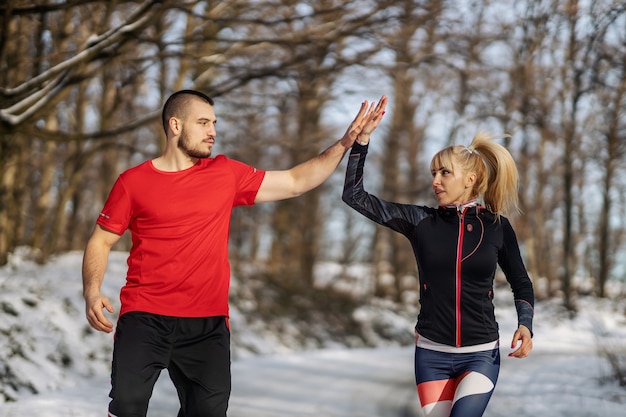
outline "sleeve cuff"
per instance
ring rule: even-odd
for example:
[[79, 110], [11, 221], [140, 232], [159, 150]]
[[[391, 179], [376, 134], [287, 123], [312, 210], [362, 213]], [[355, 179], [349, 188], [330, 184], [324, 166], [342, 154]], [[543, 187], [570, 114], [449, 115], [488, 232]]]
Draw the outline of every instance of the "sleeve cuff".
[[533, 322], [534, 310], [532, 306], [528, 302], [521, 300], [516, 300], [515, 304], [518, 316], [518, 325], [523, 325], [527, 327], [531, 332], [531, 336], [533, 335], [532, 322]]

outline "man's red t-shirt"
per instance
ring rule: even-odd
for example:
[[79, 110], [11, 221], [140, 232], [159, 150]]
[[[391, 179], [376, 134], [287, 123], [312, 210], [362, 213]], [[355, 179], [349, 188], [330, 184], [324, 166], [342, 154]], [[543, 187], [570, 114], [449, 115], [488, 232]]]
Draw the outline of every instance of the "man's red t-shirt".
[[222, 156], [200, 159], [193, 167], [179, 172], [158, 171], [149, 160], [122, 173], [114, 185], [97, 222], [100, 226], [121, 236], [129, 228], [132, 238], [132, 246], [128, 260], [127, 281], [120, 294], [122, 305], [120, 315], [133, 310], [177, 317], [227, 316], [230, 269], [228, 258], [228, 239], [232, 208], [239, 205], [252, 205], [266, 172]]

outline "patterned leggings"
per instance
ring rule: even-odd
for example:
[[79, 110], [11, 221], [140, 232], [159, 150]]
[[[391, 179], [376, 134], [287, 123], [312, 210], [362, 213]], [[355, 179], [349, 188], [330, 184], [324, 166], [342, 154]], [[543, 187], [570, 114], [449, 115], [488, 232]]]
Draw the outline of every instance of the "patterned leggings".
[[415, 376], [418, 395], [423, 412], [426, 417], [479, 417], [483, 415], [495, 387], [500, 367], [500, 355], [498, 346], [492, 350], [468, 353], [452, 353], [442, 352], [416, 347], [415, 356]]

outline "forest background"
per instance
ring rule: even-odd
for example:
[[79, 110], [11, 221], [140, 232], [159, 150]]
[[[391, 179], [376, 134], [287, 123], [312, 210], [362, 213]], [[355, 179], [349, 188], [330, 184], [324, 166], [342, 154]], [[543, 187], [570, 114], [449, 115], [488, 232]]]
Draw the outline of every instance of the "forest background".
[[[498, 134], [514, 156], [521, 172], [520, 195], [523, 214], [512, 219], [539, 300], [560, 297], [564, 307], [574, 314], [578, 295], [607, 296], [607, 282], [626, 280], [626, 223], [624, 217], [626, 182], [626, 3], [616, 0], [494, 0], [294, 1], [287, 0], [177, 1], [11, 0], [0, 3], [0, 265], [5, 265], [19, 248], [28, 248], [39, 263], [64, 252], [82, 250], [112, 184], [123, 170], [159, 154], [165, 142], [160, 121], [161, 105], [170, 93], [183, 88], [199, 89], [215, 98], [218, 119], [216, 151], [262, 169], [284, 169], [314, 156], [342, 135], [363, 100], [377, 100], [383, 93], [391, 97], [387, 115], [374, 136], [368, 167], [368, 190], [388, 200], [434, 205], [428, 166], [433, 152], [447, 144], [468, 144], [478, 129]], [[338, 313], [373, 297], [416, 306], [417, 272], [411, 249], [404, 237], [369, 223], [341, 202], [342, 167], [323, 186], [295, 199], [233, 211], [230, 250], [233, 271], [243, 283], [254, 280], [253, 291], [272, 291], [271, 301], [256, 307], [266, 315], [280, 314], [289, 307], [306, 318], [311, 307]], [[370, 281], [354, 295], [358, 277], [350, 276], [351, 265], [367, 265]], [[317, 281], [315, 270], [326, 261], [341, 266], [334, 275]], [[131, 241], [126, 235], [115, 249], [127, 250]]]

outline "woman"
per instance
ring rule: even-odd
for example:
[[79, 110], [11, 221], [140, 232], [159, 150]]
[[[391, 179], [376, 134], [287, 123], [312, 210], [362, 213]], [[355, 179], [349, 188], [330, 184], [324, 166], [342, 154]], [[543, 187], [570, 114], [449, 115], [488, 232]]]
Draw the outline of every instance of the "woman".
[[491, 137], [483, 133], [477, 134], [469, 146], [449, 146], [438, 152], [431, 161], [432, 187], [438, 203], [436, 208], [385, 201], [366, 192], [364, 188], [363, 173], [372, 127], [362, 131], [352, 148], [347, 168], [343, 199], [348, 205], [371, 220], [405, 235], [411, 243], [417, 263], [420, 282], [420, 310], [416, 326], [415, 375], [418, 395], [424, 415], [430, 417], [482, 417], [495, 387], [500, 367], [499, 336], [493, 302], [493, 285], [496, 267], [500, 266], [512, 288], [518, 317], [518, 328], [513, 335], [509, 357], [525, 358], [532, 349], [532, 326], [534, 299], [533, 287], [521, 257], [515, 233], [505, 215], [518, 209], [517, 187], [518, 172], [511, 154]]

